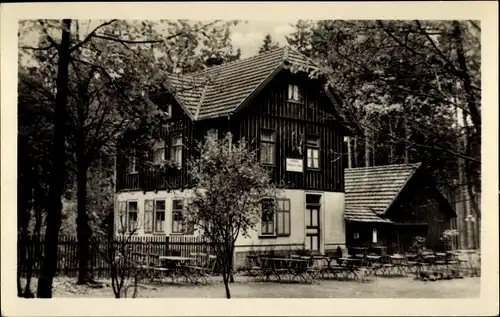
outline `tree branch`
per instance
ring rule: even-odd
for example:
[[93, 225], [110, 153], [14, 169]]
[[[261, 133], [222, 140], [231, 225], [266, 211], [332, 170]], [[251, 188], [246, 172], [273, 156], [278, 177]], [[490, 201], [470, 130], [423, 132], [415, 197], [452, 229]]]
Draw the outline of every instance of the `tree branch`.
[[124, 44], [151, 44], [160, 43], [164, 41], [162, 40], [141, 40], [137, 41], [133, 40], [124, 40], [126, 39], [115, 38], [99, 34], [95, 34], [94, 37], [97, 38], [113, 41]]
[[74, 46], [70, 49], [70, 53], [76, 50], [92, 39], [92, 38], [98, 30], [117, 21], [117, 19], [113, 19], [111, 20], [103, 23], [95, 28], [94, 29], [93, 31], [86, 36], [84, 40]]

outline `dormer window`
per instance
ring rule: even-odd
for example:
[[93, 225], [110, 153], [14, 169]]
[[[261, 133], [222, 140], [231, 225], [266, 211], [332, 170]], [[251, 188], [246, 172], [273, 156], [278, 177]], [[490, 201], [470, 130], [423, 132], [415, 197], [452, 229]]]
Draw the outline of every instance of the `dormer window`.
[[288, 99], [289, 101], [293, 101], [300, 102], [301, 100], [301, 95], [300, 90], [298, 85], [296, 85], [290, 84], [288, 87]]

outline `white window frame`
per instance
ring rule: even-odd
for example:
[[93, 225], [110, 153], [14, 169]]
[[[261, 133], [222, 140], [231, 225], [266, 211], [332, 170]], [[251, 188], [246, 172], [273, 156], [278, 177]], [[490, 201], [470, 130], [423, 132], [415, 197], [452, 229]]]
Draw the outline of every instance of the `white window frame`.
[[[158, 200], [154, 200], [154, 214], [153, 218], [154, 222], [153, 229], [154, 233], [165, 233], [166, 225], [166, 200], [164, 199], [156, 199]], [[163, 214], [163, 222], [162, 227], [160, 230], [158, 227], [158, 216], [159, 212]], [[161, 202], [163, 202], [163, 209], [159, 209], [157, 204]]]
[[[137, 232], [139, 225], [138, 227], [139, 219], [139, 206], [138, 201], [134, 200], [130, 200], [128, 201], [127, 202], [127, 228], [127, 232]], [[135, 224], [134, 228], [132, 228], [131, 223], [131, 217], [130, 217], [132, 213], [136, 214], [135, 215], [135, 219], [134, 224]], [[136, 210], [133, 212], [130, 209], [130, 205], [134, 202], [136, 206]]]
[[[144, 233], [152, 233], [154, 230], [155, 218], [154, 214], [156, 213], [154, 212], [155, 206], [155, 201], [151, 199], [146, 199], [144, 203]], [[148, 220], [148, 215], [150, 216]]]
[[[291, 235], [291, 200], [288, 198], [277, 198], [275, 201], [275, 208], [274, 212], [275, 218], [275, 234], [278, 236], [284, 236], [286, 237]], [[279, 214], [282, 214], [283, 219], [279, 219]], [[288, 215], [288, 222], [286, 219], [285, 215]], [[286, 229], [288, 225], [288, 232]], [[279, 226], [282, 225], [282, 228]], [[286, 226], [287, 221], [288, 223]]]
[[289, 84], [288, 87], [288, 99], [289, 101], [293, 101], [300, 102], [302, 98], [301, 96], [301, 92], [299, 86], [295, 84]]
[[374, 228], [372, 231], [372, 243], [374, 244], [378, 243], [378, 234], [377, 229]]
[[[260, 159], [260, 163], [264, 165], [273, 166], [276, 164], [276, 130], [270, 129], [260, 129], [260, 154], [259, 152]], [[271, 150], [271, 155], [269, 156], [264, 156], [264, 149], [268, 149], [268, 146]], [[264, 138], [263, 135], [268, 133], [270, 133], [270, 138]], [[267, 158], [267, 160], [264, 159]]]
[[[185, 201], [181, 199], [173, 199], [172, 202], [172, 224], [171, 228], [172, 230], [172, 234], [192, 235], [194, 233], [194, 229], [192, 228], [188, 228], [187, 229], [186, 224], [182, 223], [182, 220], [180, 224], [177, 224], [177, 228], [176, 227], [176, 223], [180, 222], [175, 220], [175, 218], [176, 214], [180, 214], [182, 219], [183, 218], [184, 217], [185, 209]], [[174, 208], [175, 206], [175, 202], [177, 201], [182, 203], [181, 208]], [[174, 230], [175, 227], [176, 229], [178, 229], [179, 230]]]
[[[261, 208], [262, 214], [260, 224], [260, 235], [263, 236], [276, 236], [276, 209], [275, 200], [271, 198], [263, 198], [261, 202]], [[265, 202], [263, 201], [270, 202], [273, 207], [271, 220], [264, 221], [264, 212], [262, 202]], [[268, 231], [270, 222], [272, 222], [272, 230]], [[266, 230], [263, 230], [264, 227], [264, 223], [266, 223]]]
[[156, 141], [153, 147], [153, 164], [158, 165], [164, 162], [166, 157], [166, 152], [167, 146], [166, 148], [166, 143], [163, 139], [162, 141]]
[[[171, 161], [175, 162], [178, 166], [182, 166], [183, 156], [183, 138], [182, 134], [178, 133], [177, 134], [173, 134], [170, 138], [170, 157]], [[175, 139], [180, 139], [180, 143], [175, 143]], [[179, 158], [176, 154], [178, 153], [175, 151], [179, 151], [180, 155]]]
[[307, 153], [307, 168], [310, 169], [320, 169], [320, 151], [321, 145], [320, 138], [321, 137], [312, 135], [307, 137], [307, 143], [306, 141], [307, 150], [306, 155]]

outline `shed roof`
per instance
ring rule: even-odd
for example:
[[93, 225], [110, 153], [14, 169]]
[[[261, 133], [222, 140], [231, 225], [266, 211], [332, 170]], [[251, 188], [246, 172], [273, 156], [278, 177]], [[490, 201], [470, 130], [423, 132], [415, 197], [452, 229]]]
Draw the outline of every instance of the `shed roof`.
[[392, 221], [383, 218], [379, 216], [374, 212], [368, 208], [362, 207], [346, 207], [345, 212], [345, 220], [352, 222], [358, 222], [381, 223], [392, 223]]
[[421, 165], [420, 162], [415, 164], [405, 164], [378, 166], [374, 167], [345, 169], [345, 202], [346, 210], [356, 210], [369, 209], [378, 215], [382, 215], [386, 212], [397, 197], [405, 185]]
[[[318, 68], [318, 65], [304, 55], [286, 46], [281, 48], [277, 48], [252, 57], [211, 67], [198, 72], [187, 74], [169, 74], [165, 85], [193, 119], [200, 120], [224, 116], [232, 113], [241, 107], [283, 69], [295, 65], [306, 67]], [[335, 102], [335, 110], [340, 116], [344, 116], [343, 110]], [[345, 116], [342, 121], [349, 120]], [[332, 92], [328, 90], [327, 95]]]

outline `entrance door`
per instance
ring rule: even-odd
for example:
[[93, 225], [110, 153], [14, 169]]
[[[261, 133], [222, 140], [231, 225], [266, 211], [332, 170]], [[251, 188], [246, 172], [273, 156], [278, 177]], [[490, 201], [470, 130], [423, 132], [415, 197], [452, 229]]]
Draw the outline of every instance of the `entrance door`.
[[306, 236], [305, 247], [309, 250], [315, 252], [320, 252], [320, 226], [321, 222], [320, 215], [320, 201], [321, 195], [306, 195], [306, 213], [305, 218], [306, 232]]

